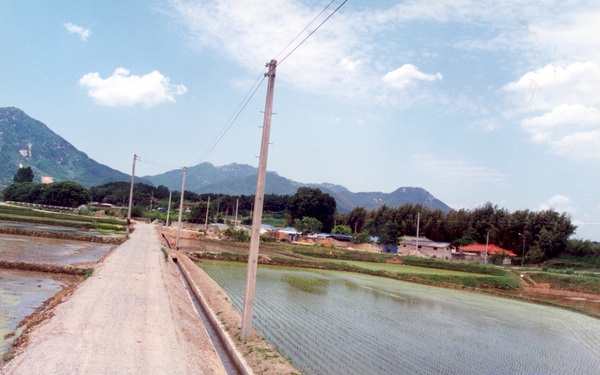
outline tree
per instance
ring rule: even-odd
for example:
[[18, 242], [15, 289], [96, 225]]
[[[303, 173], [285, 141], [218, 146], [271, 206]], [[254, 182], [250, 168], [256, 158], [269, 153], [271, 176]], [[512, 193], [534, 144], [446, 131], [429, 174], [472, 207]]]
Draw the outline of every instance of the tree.
[[338, 225], [334, 227], [332, 231], [333, 234], [338, 234], [349, 235], [353, 232], [352, 231], [349, 226], [345, 225]]
[[44, 204], [66, 207], [75, 207], [89, 202], [90, 196], [89, 191], [77, 183], [70, 181], [61, 181], [59, 182], [55, 182], [47, 185], [44, 191], [42, 198]]
[[336, 209], [336, 201], [331, 195], [324, 193], [319, 188], [300, 187], [295, 195], [290, 198], [287, 205], [287, 217], [286, 219], [287, 225], [294, 225], [296, 219], [301, 219], [305, 217], [309, 217], [314, 218], [323, 224], [322, 230], [328, 232], [333, 228], [334, 220], [334, 216]]
[[13, 183], [33, 182], [34, 178], [34, 174], [31, 168], [32, 167], [26, 167], [24, 168], [19, 168], [19, 169], [16, 173], [13, 178]]
[[[188, 216], [188, 221], [195, 223], [205, 224], [206, 218], [207, 208], [208, 202], [200, 202], [192, 207], [190, 214]], [[208, 218], [209, 222], [214, 221], [215, 212], [214, 205], [211, 204], [211, 206], [209, 209]]]
[[10, 185], [4, 189], [4, 199], [7, 201], [11, 201], [33, 203], [43, 203], [42, 200], [43, 192], [44, 194], [45, 185], [43, 184], [31, 182], [22, 182], [20, 183], [15, 183]]
[[393, 221], [389, 221], [383, 226], [382, 230], [379, 234], [379, 244], [385, 244], [398, 245], [400, 236], [401, 237], [402, 233], [400, 231], [400, 227], [397, 223]]
[[346, 223], [352, 230], [355, 233], [361, 232], [364, 228], [366, 223], [367, 215], [367, 210], [363, 207], [357, 206], [352, 209], [346, 216]]
[[373, 242], [371, 238], [371, 237], [366, 230], [358, 233], [355, 233], [352, 238], [352, 242], [356, 244], [365, 243], [371, 243]]
[[299, 231], [304, 235], [316, 233], [320, 231], [322, 227], [322, 223], [318, 220], [314, 218], [305, 216], [301, 219], [296, 219], [294, 222], [294, 228]]

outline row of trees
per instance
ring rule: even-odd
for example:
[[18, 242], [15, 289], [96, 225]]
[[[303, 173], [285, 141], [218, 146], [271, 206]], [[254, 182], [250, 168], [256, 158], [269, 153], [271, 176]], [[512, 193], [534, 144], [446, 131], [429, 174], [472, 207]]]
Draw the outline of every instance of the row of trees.
[[[369, 211], [362, 207], [356, 207], [345, 215], [336, 213], [336, 199], [317, 188], [301, 187], [294, 196], [267, 194], [264, 201], [264, 213], [269, 214], [276, 213], [285, 218], [285, 224], [306, 232], [327, 232], [350, 233], [366, 242], [370, 236], [378, 237], [380, 243], [397, 244], [403, 235], [417, 235], [417, 216], [419, 216], [419, 234], [438, 242], [449, 242], [459, 246], [477, 242], [484, 243], [489, 235], [489, 242], [522, 255], [529, 261], [538, 263], [567, 252], [585, 251], [585, 243], [577, 246], [582, 251], [569, 249], [569, 236], [573, 234], [576, 228], [565, 213], [560, 214], [552, 210], [540, 211], [519, 210], [511, 213], [490, 203], [471, 210], [463, 209], [444, 212], [438, 209], [434, 210], [418, 204], [408, 204], [397, 207], [382, 206], [377, 209]], [[26, 168], [21, 168], [14, 177], [15, 183], [4, 190], [4, 199], [10, 200], [72, 207], [92, 201], [124, 206], [128, 201], [130, 184], [126, 182], [114, 182], [92, 188], [89, 192], [76, 183], [67, 181], [45, 184], [32, 183], [33, 173]], [[201, 194], [185, 191], [185, 202], [194, 205], [188, 217], [191, 222], [205, 223], [208, 200], [211, 206], [207, 217], [211, 222], [225, 214], [234, 215], [236, 208], [240, 218], [251, 216], [254, 202], [254, 195], [231, 196], [220, 194]], [[170, 189], [162, 185], [157, 187], [136, 182], [133, 192], [134, 207], [166, 207]], [[179, 191], [172, 191], [172, 202], [179, 202]]]
[[14, 183], [5, 188], [4, 193], [4, 200], [22, 202], [50, 205], [65, 207], [77, 207], [83, 204], [89, 203], [90, 196], [89, 191], [77, 183], [69, 181], [62, 181], [46, 184], [31, 182]]
[[419, 234], [435, 241], [452, 243], [456, 245], [464, 245], [472, 243], [485, 243], [489, 234], [489, 242], [522, 255], [525, 250], [526, 259], [532, 262], [538, 262], [555, 257], [563, 253], [567, 248], [569, 236], [573, 234], [576, 228], [571, 222], [570, 217], [564, 213], [560, 214], [553, 210], [538, 211], [520, 210], [511, 213], [489, 203], [472, 210], [462, 209], [445, 213], [439, 209], [433, 210], [421, 205], [408, 204], [398, 207], [388, 207], [384, 205], [377, 209], [369, 212], [361, 207], [357, 207], [343, 217], [343, 223], [359, 232], [363, 230], [380, 238], [380, 242], [397, 244], [402, 235], [415, 235], [417, 231], [417, 218], [419, 214]]
[[[419, 215], [419, 234], [438, 242], [449, 242], [459, 246], [474, 243], [484, 243], [489, 235], [489, 242], [521, 255], [525, 252], [527, 261], [538, 262], [558, 256], [567, 250], [569, 236], [576, 230], [568, 215], [551, 210], [537, 212], [526, 210], [511, 212], [488, 203], [471, 210], [466, 209], [454, 210], [446, 213], [438, 209], [434, 210], [418, 204], [408, 204], [397, 207], [382, 206], [377, 209], [369, 211], [362, 207], [356, 207], [345, 215], [337, 214], [335, 198], [317, 188], [300, 187], [295, 195], [266, 195], [264, 211], [285, 213], [285, 224], [306, 232], [316, 231], [345, 233], [350, 232], [366, 241], [371, 236], [378, 237], [380, 243], [398, 244], [403, 235], [417, 235], [417, 215]], [[240, 218], [250, 216], [255, 196], [230, 196], [219, 194], [199, 194], [185, 191], [186, 201], [196, 203], [189, 217], [191, 221], [205, 223], [208, 198], [210, 197], [209, 221], [213, 221], [225, 209], [232, 215], [237, 205]], [[128, 195], [129, 184], [125, 183], [111, 183], [92, 189], [93, 198], [105, 202], [118, 201]], [[168, 189], [163, 186], [155, 187], [137, 183], [134, 192], [134, 201], [148, 202], [153, 196], [155, 200], [168, 198]], [[179, 200], [179, 192], [173, 192], [173, 199]]]
[[[210, 218], [220, 214], [229, 215], [234, 215], [236, 208], [240, 217], [249, 216], [254, 204], [254, 195], [229, 196], [231, 195], [209, 193], [201, 194], [185, 190], [184, 199], [186, 204], [192, 204], [198, 213], [202, 212], [202, 215], [191, 215], [192, 222], [204, 222], [206, 211], [206, 205], [210, 198]], [[133, 191], [133, 205], [148, 208], [166, 207], [168, 205], [169, 189], [163, 185], [156, 187], [142, 183], [135, 183]], [[103, 203], [107, 203], [119, 206], [124, 206], [128, 203], [130, 190], [130, 182], [112, 182], [91, 188], [92, 201]], [[290, 195], [265, 194], [264, 210], [271, 213], [279, 212], [283, 215]], [[171, 191], [171, 201], [176, 205], [180, 200], [180, 191]], [[205, 206], [196, 208], [199, 204]]]

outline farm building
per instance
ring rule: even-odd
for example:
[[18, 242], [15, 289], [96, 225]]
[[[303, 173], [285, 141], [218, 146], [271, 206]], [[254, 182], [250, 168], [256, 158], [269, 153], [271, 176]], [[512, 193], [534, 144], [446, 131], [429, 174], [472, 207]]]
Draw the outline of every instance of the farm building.
[[277, 238], [279, 241], [290, 242], [297, 242], [300, 236], [301, 232], [297, 231], [294, 227], [284, 227], [286, 228], [279, 229], [277, 232]]
[[444, 242], [436, 242], [425, 237], [419, 237], [417, 242], [417, 237], [413, 236], [403, 236], [402, 239], [397, 248], [397, 253], [400, 255], [414, 255], [429, 258], [435, 258], [447, 260], [451, 259], [452, 255], [452, 250], [455, 248], [450, 243]]
[[472, 261], [485, 261], [486, 253], [486, 246], [487, 248], [488, 261], [491, 258], [500, 260], [502, 264], [511, 264], [511, 257], [516, 257], [517, 255], [511, 251], [492, 244], [479, 244], [477, 243], [464, 246], [460, 246], [458, 250], [452, 253], [453, 259]]

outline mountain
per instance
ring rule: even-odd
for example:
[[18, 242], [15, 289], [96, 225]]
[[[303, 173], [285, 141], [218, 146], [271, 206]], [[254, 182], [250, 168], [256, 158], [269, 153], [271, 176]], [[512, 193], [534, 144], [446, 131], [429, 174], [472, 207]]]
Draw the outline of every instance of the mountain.
[[0, 108], [0, 188], [11, 184], [14, 175], [20, 167], [31, 167], [34, 173], [36, 182], [69, 180], [74, 181], [88, 188], [93, 185], [100, 185], [113, 181], [130, 181], [130, 176], [95, 161], [48, 128], [45, 124], [30, 117], [21, 110], [13, 107]]
[[[321, 189], [336, 199], [338, 211], [345, 214], [358, 205], [369, 210], [375, 209], [385, 204], [392, 207], [409, 203], [422, 204], [430, 208], [447, 212], [452, 209], [436, 198], [424, 189], [415, 187], [402, 187], [391, 193], [371, 192], [354, 193], [342, 186], [328, 183], [318, 184], [300, 183], [283, 177], [274, 172], [267, 172], [265, 191], [267, 194], [290, 195], [295, 194], [298, 188], [303, 186]], [[199, 194], [206, 193], [219, 193], [231, 195], [255, 195], [258, 169], [250, 166], [241, 164], [233, 164], [217, 167], [205, 162], [187, 169], [185, 189]], [[174, 190], [181, 190], [182, 170], [176, 170], [153, 176], [143, 176], [155, 185], [163, 185]]]
[[[43, 123], [30, 117], [17, 107], [0, 108], [0, 188], [9, 185], [20, 166], [31, 167], [34, 172], [36, 182], [68, 180], [76, 182], [86, 187], [98, 186], [115, 181], [130, 181], [130, 176], [94, 161], [51, 130]], [[392, 207], [409, 203], [420, 204], [447, 212], [451, 209], [422, 188], [412, 187], [402, 187], [391, 193], [371, 192], [354, 193], [342, 186], [328, 183], [318, 184], [300, 183], [281, 176], [274, 172], [267, 172], [265, 193], [281, 195], [294, 195], [298, 188], [304, 186], [318, 188], [335, 198], [339, 212], [346, 213], [358, 205], [372, 211], [384, 204]], [[185, 189], [198, 193], [219, 193], [231, 195], [255, 195], [258, 169], [241, 163], [216, 167], [207, 162], [187, 168]], [[174, 170], [155, 176], [136, 177], [136, 182], [165, 186], [174, 190], [181, 190], [182, 170]]]

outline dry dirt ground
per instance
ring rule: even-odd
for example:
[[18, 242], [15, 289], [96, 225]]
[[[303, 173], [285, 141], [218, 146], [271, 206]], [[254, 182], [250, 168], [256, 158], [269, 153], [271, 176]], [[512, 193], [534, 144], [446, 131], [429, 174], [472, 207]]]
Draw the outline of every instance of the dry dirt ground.
[[116, 249], [97, 266], [93, 276], [82, 282], [67, 300], [46, 313], [50, 316], [25, 335], [25, 343], [16, 350], [15, 357], [0, 370], [2, 374], [226, 374], [224, 369], [197, 314], [172, 262], [165, 262], [154, 226], [138, 223], [131, 239]]

